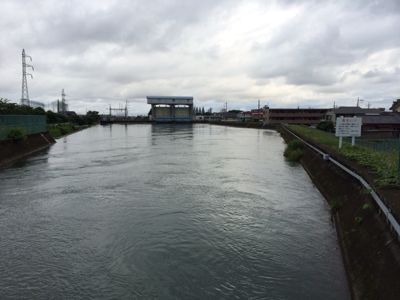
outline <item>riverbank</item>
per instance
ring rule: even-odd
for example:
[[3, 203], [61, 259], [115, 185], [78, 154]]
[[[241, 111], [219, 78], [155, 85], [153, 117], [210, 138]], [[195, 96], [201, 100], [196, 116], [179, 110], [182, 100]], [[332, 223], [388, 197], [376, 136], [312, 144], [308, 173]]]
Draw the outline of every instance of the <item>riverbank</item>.
[[62, 137], [79, 131], [87, 128], [91, 126], [89, 125], [77, 125], [69, 123], [62, 123], [60, 124], [49, 124], [48, 127], [49, 134], [55, 139], [61, 138]]
[[18, 140], [6, 140], [0, 141], [0, 168], [6, 167], [12, 164], [18, 160], [22, 159], [39, 151], [47, 148], [55, 142], [54, 138], [48, 133], [39, 133], [26, 136], [24, 139]]
[[229, 121], [211, 122], [197, 121], [194, 123], [204, 123], [212, 125], [228, 126], [233, 127], [246, 128], [265, 129], [275, 129], [278, 127], [271, 125], [263, 125], [262, 123], [258, 122], [243, 122]]
[[[338, 236], [351, 289], [352, 299], [398, 299], [400, 292], [398, 281], [400, 277], [400, 246], [390, 231], [387, 225], [379, 215], [373, 200], [367, 191], [363, 189], [355, 179], [331, 163], [323, 160], [321, 156], [309, 148], [304, 146], [304, 154], [300, 161], [314, 183], [330, 204], [336, 225]], [[290, 133], [281, 130], [282, 137], [288, 142], [294, 138]]]
[[48, 132], [29, 135], [20, 140], [6, 140], [0, 141], [0, 169], [11, 165], [17, 161], [25, 158], [39, 151], [43, 150], [56, 143], [56, 139], [69, 135], [88, 128], [90, 125], [75, 125], [67, 123], [62, 124], [54, 124], [48, 125]]

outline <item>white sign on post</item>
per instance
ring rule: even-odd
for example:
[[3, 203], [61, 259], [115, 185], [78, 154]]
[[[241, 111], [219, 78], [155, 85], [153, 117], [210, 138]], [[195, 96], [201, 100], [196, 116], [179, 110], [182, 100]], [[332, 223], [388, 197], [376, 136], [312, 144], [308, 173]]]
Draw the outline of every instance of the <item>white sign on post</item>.
[[343, 147], [342, 146], [342, 138], [345, 137], [352, 137], [352, 144], [354, 147], [355, 141], [355, 137], [360, 137], [361, 135], [362, 118], [358, 117], [338, 117], [336, 120], [336, 127], [335, 136], [339, 137], [339, 148]]

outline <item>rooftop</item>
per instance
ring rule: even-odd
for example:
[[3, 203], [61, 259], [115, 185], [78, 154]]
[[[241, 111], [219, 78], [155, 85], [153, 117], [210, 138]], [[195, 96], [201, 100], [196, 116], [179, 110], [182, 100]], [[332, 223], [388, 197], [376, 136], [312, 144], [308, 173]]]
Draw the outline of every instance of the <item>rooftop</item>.
[[179, 96], [147, 96], [147, 103], [150, 104], [167, 104], [172, 105], [170, 104], [183, 105], [192, 105], [193, 103], [193, 97]]
[[383, 113], [385, 114], [377, 115], [368, 115], [362, 116], [362, 123], [365, 124], [400, 124], [400, 113]]
[[335, 115], [336, 114], [358, 114], [362, 115], [371, 114], [378, 115], [384, 112], [385, 109], [383, 108], [363, 108], [356, 106], [351, 106], [345, 107], [347, 106], [344, 106], [336, 108], [334, 110]]

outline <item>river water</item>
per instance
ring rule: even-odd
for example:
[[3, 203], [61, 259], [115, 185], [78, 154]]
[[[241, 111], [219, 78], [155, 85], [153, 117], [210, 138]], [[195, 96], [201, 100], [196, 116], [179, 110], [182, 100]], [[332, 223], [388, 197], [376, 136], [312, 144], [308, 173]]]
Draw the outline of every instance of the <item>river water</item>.
[[0, 298], [109, 299], [348, 299], [348, 289], [335, 231], [330, 219], [329, 207], [302, 167], [286, 162], [283, 157], [284, 143], [279, 134], [272, 131], [204, 125], [128, 125], [96, 126], [58, 140], [50, 149], [0, 172]]

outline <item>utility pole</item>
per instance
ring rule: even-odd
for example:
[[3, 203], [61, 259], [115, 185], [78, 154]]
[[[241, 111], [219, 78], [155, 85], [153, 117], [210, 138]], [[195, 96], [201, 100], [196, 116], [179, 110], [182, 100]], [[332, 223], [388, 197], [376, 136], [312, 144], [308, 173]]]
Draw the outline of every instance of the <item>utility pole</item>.
[[258, 100], [258, 110], [260, 110], [260, 100]]
[[128, 100], [126, 100], [125, 107], [125, 118], [127, 118], [128, 114]]
[[31, 65], [26, 63], [26, 57], [28, 57], [32, 62], [32, 60], [31, 56], [25, 54], [25, 50], [23, 48], [22, 53], [22, 82], [21, 101], [21, 105], [25, 105], [30, 106], [30, 102], [28, 89], [27, 80], [27, 75], [31, 76], [32, 80], [33, 78], [32, 74], [26, 72], [26, 68], [31, 68], [33, 72], [35, 68]]

